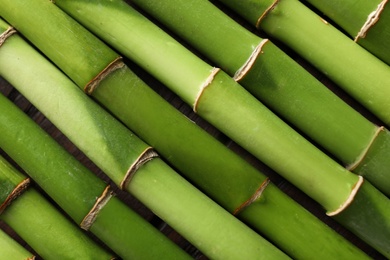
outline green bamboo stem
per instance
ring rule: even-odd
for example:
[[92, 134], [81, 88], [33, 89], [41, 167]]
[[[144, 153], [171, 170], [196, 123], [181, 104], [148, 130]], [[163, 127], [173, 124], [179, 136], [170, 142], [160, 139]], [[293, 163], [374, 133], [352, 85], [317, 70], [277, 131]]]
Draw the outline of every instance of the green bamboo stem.
[[46, 259], [112, 259], [111, 255], [99, 247], [78, 228], [60, 213], [41, 195], [33, 188], [28, 188], [29, 179], [19, 172], [7, 162], [4, 158], [0, 157], [0, 181], [2, 194], [0, 203], [2, 204], [0, 218], [4, 221], [16, 232], [42, 257]]
[[[138, 133], [142, 134], [145, 139], [149, 140], [159, 148], [171, 162], [189, 174], [191, 179], [201, 186], [215, 199], [231, 212], [236, 209], [251, 196], [265, 180], [265, 176], [261, 175], [252, 167], [196, 126], [165, 102], [138, 79], [128, 70], [119, 71], [120, 80], [113, 75], [101, 82], [99, 88], [93, 93], [98, 93], [99, 101], [109, 105], [118, 111], [125, 112], [125, 120], [134, 126], [138, 126]], [[280, 246], [296, 257], [308, 257], [321, 256], [325, 257], [366, 258], [363, 254], [331, 230], [270, 184], [263, 194], [261, 202], [254, 203], [241, 213], [238, 216], [269, 237]], [[97, 54], [93, 52], [87, 52], [84, 57], [90, 57]], [[74, 48], [79, 45], [79, 41], [69, 44]], [[64, 32], [62, 36], [68, 39], [73, 37]], [[118, 100], [123, 100], [124, 107], [120, 107]], [[8, 79], [12, 78], [16, 73], [9, 73]], [[7, 66], [10, 71], [18, 70], [20, 66], [11, 69]], [[65, 50], [69, 45], [64, 45], [60, 49]], [[187, 160], [198, 163], [189, 165]], [[152, 109], [144, 104], [153, 104]], [[247, 214], [249, 209], [256, 214]], [[312, 244], [310, 249], [306, 248], [308, 243]], [[156, 113], [156, 109], [161, 111], [165, 113]], [[85, 64], [81, 61], [73, 64]], [[78, 54], [74, 59], [80, 59]], [[158, 131], [149, 131], [152, 129], [158, 129]], [[77, 29], [73, 25], [73, 32]], [[22, 59], [18, 57], [10, 60]], [[33, 89], [42, 89], [37, 86]], [[166, 138], [161, 138], [162, 134]], [[313, 243], [314, 239], [318, 243]], [[104, 51], [96, 51], [100, 53]]]
[[[389, 126], [390, 122], [390, 91], [388, 87], [390, 83], [390, 67], [356, 44], [297, 0], [278, 1], [274, 8], [267, 12], [274, 2], [270, 0], [264, 1], [249, 1], [219, 0], [233, 9], [252, 24], [265, 31], [269, 35], [283, 42], [334, 81], [337, 85], [348, 93]], [[263, 16], [264, 12], [268, 15]]]
[[[246, 30], [207, 1], [197, 1], [195, 6], [188, 1], [174, 0], [169, 1], [135, 0], [137, 4], [186, 40], [234, 77], [249, 59], [259, 45], [263, 44], [260, 54], [251, 68], [242, 79], [237, 79], [238, 82], [266, 105], [293, 124], [336, 157], [347, 167], [354, 168], [355, 172], [363, 176], [386, 194], [390, 196], [389, 160], [385, 159], [389, 155], [390, 151], [379, 147], [390, 140], [390, 133], [385, 129], [380, 129], [346, 104], [279, 49], [270, 42], [267, 42]], [[364, 156], [367, 150], [376, 156]], [[381, 138], [376, 137], [378, 131]], [[383, 154], [382, 160], [378, 159]]]
[[[65, 8], [65, 1], [61, 6], [76, 17], [88, 28], [126, 55], [138, 63], [166, 84], [201, 115], [249, 151], [272, 167], [318, 202], [327, 210], [329, 215], [337, 214], [348, 204], [361, 183], [361, 179], [346, 170], [326, 156], [297, 134], [255, 99], [245, 91], [225, 73], [214, 69], [204, 63], [183, 48], [177, 49], [179, 45], [174, 40], [130, 8], [126, 9], [124, 4], [112, 2], [110, 8], [100, 8], [95, 4], [89, 4], [87, 9], [82, 5], [77, 5], [77, 12], [72, 12], [70, 0], [66, 2], [70, 4]], [[190, 63], [192, 72], [195, 76], [191, 76], [192, 81], [182, 82], [182, 76], [176, 81], [172, 79], [177, 75], [184, 75], [183, 72], [189, 70], [186, 64], [182, 63], [191, 59], [197, 60]], [[388, 254], [388, 249], [378, 247], [372, 237], [367, 236], [363, 238], [379, 250]], [[187, 53], [187, 57], [177, 60], [177, 53]], [[105, 15], [104, 23], [96, 23], [103, 15], [103, 11]], [[209, 75], [198, 82], [194, 79], [201, 79], [208, 69]], [[362, 219], [362, 225], [370, 228], [371, 224], [366, 222]], [[378, 196], [385, 196], [370, 186]], [[383, 219], [385, 228], [388, 220]], [[113, 25], [114, 20], [122, 22]], [[384, 210], [389, 206], [381, 204]], [[180, 84], [169, 85], [172, 81]], [[379, 232], [389, 232], [382, 229]], [[271, 152], [276, 147], [276, 152]], [[381, 214], [380, 209], [376, 214]]]
[[[265, 176], [260, 174], [252, 167], [243, 160], [196, 126], [164, 101], [127, 69], [119, 69], [100, 83], [99, 87], [92, 93], [99, 101], [111, 108], [117, 115], [140, 135], [158, 149], [165, 157], [212, 197], [232, 213], [251, 197], [265, 180]], [[264, 234], [280, 247], [296, 258], [330, 257], [357, 258], [366, 258], [363, 254], [277, 189], [270, 183], [260, 199], [246, 208], [242, 213], [237, 213], [239, 217]], [[61, 24], [70, 24], [70, 21], [62, 21], [57, 18], [47, 23], [54, 24], [58, 23], [56, 31], [63, 39], [55, 37], [58, 55], [58, 49], [63, 51], [72, 46], [67, 56], [72, 55], [72, 61], [79, 60], [74, 64], [88, 64], [81, 57], [85, 59], [104, 51], [97, 48], [96, 43], [92, 43], [95, 48], [95, 52], [87, 53], [82, 57], [76, 49], [85, 49], [79, 39], [88, 39], [87, 33], [83, 31], [83, 38], [74, 33], [78, 27], [72, 24], [73, 34], [61, 30]], [[66, 64], [67, 60], [58, 58], [44, 47], [48, 41], [39, 41], [39, 46], [63, 68], [71, 67]], [[94, 67], [90, 67], [92, 72], [85, 73], [86, 77], [82, 82], [89, 82], [89, 75], [100, 74]], [[14, 78], [14, 74], [10, 72], [8, 78]], [[150, 207], [155, 210], [161, 204]], [[134, 181], [129, 184], [136, 189], [138, 185], [132, 185]], [[80, 71], [74, 66], [73, 71]], [[72, 72], [67, 73], [73, 78]], [[51, 32], [46, 32], [48, 38]], [[311, 248], [306, 247], [310, 242]], [[19, 90], [25, 89], [22, 85]], [[19, 57], [12, 60], [23, 59]], [[16, 80], [11, 81], [17, 85]], [[37, 39], [32, 40], [37, 44]], [[42, 89], [38, 86], [33, 88]], [[11, 71], [10, 66], [6, 67]]]
[[0, 259], [3, 260], [34, 260], [35, 256], [26, 249], [23, 247], [13, 239], [7, 235], [4, 231], [0, 229]]
[[[96, 199], [100, 197], [106, 185], [64, 150], [37, 125], [3, 96], [0, 95], [1, 110], [7, 112], [0, 115], [1, 134], [0, 147], [16, 161], [46, 192], [56, 203], [62, 207], [77, 224], [81, 223], [95, 203]], [[144, 257], [151, 259], [171, 258], [187, 258], [186, 254], [138, 215], [122, 203], [116, 197], [112, 197], [101, 210], [90, 230], [119, 255], [125, 259]], [[111, 218], [115, 213], [115, 219], [104, 217], [107, 215]]]
[[[105, 154], [100, 152], [113, 143], [117, 145], [109, 150], [111, 158], [122, 152], [132, 158], [134, 153], [129, 147], [137, 141], [135, 136], [106, 112], [81, 92], [73, 83], [19, 38], [15, 35], [8, 39], [0, 52], [0, 60], [5, 66], [0, 68], [1, 74], [10, 79], [27, 98], [47, 115], [49, 119], [68, 135], [72, 141], [88, 154], [91, 154], [96, 163], [101, 163], [108, 171], [109, 177], [118, 167], [111, 168], [110, 164], [105, 164]], [[284, 254], [233, 217], [189, 184], [161, 161], [157, 158], [150, 161], [137, 170], [129, 185], [122, 185], [123, 178], [136, 161], [127, 162], [127, 168], [122, 171], [122, 178], [116, 181], [117, 185], [130, 192], [152, 209], [156, 213], [206, 254], [213, 258], [225, 259], [241, 257], [252, 259], [262, 256], [280, 259], [285, 258]], [[108, 210], [99, 214], [100, 219], [113, 220], [116, 210]], [[20, 69], [22, 63], [25, 68], [22, 76], [14, 77], [14, 71]], [[104, 232], [104, 224], [100, 222], [103, 227], [91, 228], [92, 231]], [[97, 140], [103, 140], [106, 145], [102, 146]], [[89, 133], [80, 138], [80, 132]], [[116, 208], [111, 204], [104, 208]], [[26, 79], [30, 83], [24, 88]], [[77, 111], [77, 119], [72, 115]], [[126, 165], [120, 161], [119, 166]], [[4, 73], [6, 66], [8, 73]], [[60, 112], [62, 117], [57, 117]], [[40, 68], [38, 70], [28, 68]]]
[[388, 51], [390, 32], [388, 24], [390, 20], [390, 9], [388, 1], [384, 0], [368, 1], [369, 0], [351, 1], [326, 1], [306, 0], [311, 4], [317, 8], [339, 26], [343, 28], [352, 39], [379, 58], [388, 64], [390, 64], [390, 55]]

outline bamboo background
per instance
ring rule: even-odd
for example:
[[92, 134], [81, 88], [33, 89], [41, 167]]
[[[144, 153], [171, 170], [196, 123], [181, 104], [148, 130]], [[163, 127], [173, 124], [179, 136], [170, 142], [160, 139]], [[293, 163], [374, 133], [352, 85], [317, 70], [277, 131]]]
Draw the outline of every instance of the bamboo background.
[[[185, 115], [195, 122], [221, 142], [244, 158], [258, 169], [270, 177], [271, 181], [275, 183], [278, 187], [302, 205], [320, 219], [338, 232], [374, 259], [385, 259], [383, 256], [333, 220], [325, 215], [321, 207], [315, 202], [259, 161], [212, 126], [197, 116], [192, 109], [173, 93], [147, 73], [130, 61], [125, 59], [126, 64], [135, 72], [151, 87]], [[26, 113], [30, 117], [35, 121], [59, 143], [63, 146], [74, 156], [98, 176], [107, 182], [112, 183], [106, 175], [79, 150], [47, 119], [38, 110], [4, 79], [0, 77], [0, 92], [6, 96]], [[126, 204], [137, 212], [196, 259], [208, 259], [204, 255], [170, 227], [132, 196], [126, 192], [116, 189], [115, 191], [118, 197], [123, 200]], [[384, 125], [383, 123], [341, 90], [330, 80], [281, 43], [271, 38], [274, 43], [288, 54], [331, 90], [371, 121], [379, 125]], [[264, 38], [270, 38], [266, 35], [257, 31], [241, 19], [215, 1], [211, 1], [222, 9], [238, 22], [248, 29]], [[4, 223], [0, 221], [0, 228], [4, 230], [32, 252], [34, 251]], [[9, 159], [5, 153], [0, 150], [0, 154]], [[198, 56], [203, 57], [197, 53], [187, 45], [183, 43], [187, 47], [195, 52]], [[97, 238], [93, 237], [93, 239], [99, 242]], [[151, 20], [158, 24], [155, 20]], [[116, 187], [113, 183], [112, 187]]]

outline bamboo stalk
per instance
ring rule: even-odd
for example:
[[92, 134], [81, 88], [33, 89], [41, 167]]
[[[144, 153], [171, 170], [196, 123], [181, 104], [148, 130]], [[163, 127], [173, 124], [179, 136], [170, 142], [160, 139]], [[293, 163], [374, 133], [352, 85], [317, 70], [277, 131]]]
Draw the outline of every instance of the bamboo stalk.
[[[166, 221], [206, 254], [213, 258], [227, 259], [241, 257], [248, 259], [253, 259], [261, 256], [279, 259], [285, 258], [284, 254], [233, 217], [189, 184], [153, 154], [147, 152], [130, 162], [123, 163], [118, 160], [117, 165], [122, 166], [127, 163], [127, 168], [122, 171], [122, 179], [114, 179], [117, 185], [133, 194], [153, 210], [158, 215]], [[90, 100], [67, 78], [26, 44], [22, 51], [22, 40], [13, 35], [2, 48], [0, 59], [10, 73], [6, 74], [7, 78], [11, 78], [34, 104], [45, 112], [51, 120], [59, 126], [69, 136], [71, 140], [88, 154], [91, 154], [96, 163], [103, 164], [109, 176], [117, 176], [110, 174], [118, 168], [105, 163], [106, 156], [114, 157], [121, 152], [131, 158], [136, 154], [130, 148], [136, 142], [144, 144], [123, 126], [116, 121], [107, 113]], [[116, 210], [108, 211], [116, 206], [105, 205], [106, 211], [99, 213], [98, 218], [112, 220], [116, 214]], [[25, 79], [19, 80], [22, 76], [12, 77], [13, 72], [20, 67], [20, 61], [28, 68], [39, 68], [39, 70], [23, 69]], [[100, 152], [114, 142], [115, 147], [111, 147], [108, 155]], [[131, 181], [123, 181], [127, 172], [130, 173]], [[105, 231], [92, 226], [91, 231]], [[25, 80], [29, 81], [28, 87], [22, 87]], [[104, 140], [105, 146], [101, 145], [96, 140]], [[77, 119], [73, 121], [75, 110], [78, 114]], [[80, 137], [79, 132], [89, 133]], [[88, 151], [92, 147], [95, 152]], [[1, 75], [5, 69], [2, 66]], [[103, 220], [99, 223], [104, 226]], [[61, 111], [61, 117], [57, 116]]]
[[[118, 4], [122, 8], [115, 8], [114, 1], [112, 8], [93, 8], [99, 5], [90, 4], [81, 10], [82, 5], [77, 5], [77, 12], [72, 12], [70, 0], [67, 10], [77, 17], [87, 27], [102, 38], [109, 42], [120, 51], [138, 63], [163, 82], [181, 97], [184, 101], [193, 106], [193, 109], [242, 146], [269, 165], [318, 202], [328, 211], [328, 215], [335, 215], [341, 213], [352, 201], [362, 184], [384, 199], [382, 209], [375, 211], [379, 215], [383, 215], [382, 210], [388, 210], [388, 199], [378, 191], [360, 178], [344, 169], [322, 153], [286, 125], [245, 91], [225, 73], [213, 68], [202, 62], [183, 48], [177, 49], [181, 46], [148, 21], [144, 19], [132, 9], [123, 9], [123, 5]], [[353, 231], [384, 254], [388, 254], [388, 248], [382, 248], [376, 243], [374, 238], [362, 233], [358, 229]], [[175, 75], [184, 75], [190, 68], [192, 72], [191, 81], [184, 81], [182, 76], [174, 81]], [[369, 229], [371, 224], [361, 218], [361, 225]], [[103, 16], [102, 12], [107, 12], [103, 23], [97, 23], [98, 19]], [[385, 216], [381, 227], [388, 227], [387, 221]], [[179, 53], [186, 54], [183, 59], [177, 59]], [[385, 233], [389, 231], [382, 228], [379, 232]], [[114, 20], [122, 22], [113, 25]], [[269, 152], [276, 147], [277, 151]], [[308, 174], [315, 172], [315, 176]], [[115, 40], [110, 36], [115, 35]], [[167, 83], [176, 83], [171, 85]]]
[[[229, 211], [233, 213], [243, 205], [247, 206], [245, 210], [235, 213], [241, 218], [272, 240], [295, 257], [301, 258], [342, 256], [346, 258], [364, 258], [365, 256], [355, 248], [282, 193], [270, 183], [263, 192], [260, 199], [249, 205], [245, 204], [257, 191], [266, 180], [265, 175], [260, 175], [256, 170], [188, 120], [165, 102], [125, 68], [114, 71], [100, 83], [98, 88], [92, 93], [101, 102], [117, 111], [123, 121], [133, 128], [135, 127], [144, 140], [148, 140], [175, 165]], [[64, 38], [59, 40], [57, 47], [63, 51], [70, 46], [77, 51], [71, 60], [80, 60], [75, 64], [89, 64], [80, 57], [87, 58], [104, 51], [97, 49], [95, 42], [93, 44], [95, 51], [83, 56], [79, 55], [78, 49], [85, 49], [78, 39], [88, 39], [87, 33], [83, 32], [83, 37], [75, 36], [76, 26], [72, 24], [73, 34], [69, 34], [65, 31], [61, 31], [61, 25], [70, 24], [70, 20], [62, 21], [58, 17], [47, 23], [58, 24], [55, 31]], [[3, 71], [7, 76], [22, 92], [27, 93], [28, 89], [18, 82], [19, 77], [14, 77], [12, 66], [8, 65]], [[80, 82], [90, 82], [87, 75], [96, 75], [100, 72], [93, 67], [89, 67], [93, 72], [85, 73], [86, 78]], [[68, 61], [50, 56], [63, 68], [70, 68], [69, 64], [61, 66]], [[160, 205], [151, 206], [154, 210], [164, 204], [152, 197], [152, 201]], [[134, 184], [134, 179], [130, 184], [133, 188], [142, 191], [141, 184]], [[25, 59], [26, 55], [22, 55], [10, 60]], [[43, 88], [36, 85], [33, 90]], [[307, 243], [313, 244], [308, 250]], [[69, 42], [73, 37], [77, 41]], [[68, 50], [68, 56], [74, 53]], [[150, 193], [142, 195], [151, 197]], [[35, 67], [26, 65], [28, 69]], [[73, 71], [79, 71], [74, 66]], [[45, 97], [50, 94], [40, 94]], [[46, 86], [55, 84], [45, 83]], [[41, 41], [40, 48], [44, 46]], [[70, 118], [64, 122], [69, 123]], [[45, 33], [50, 36], [50, 31]], [[72, 72], [67, 72], [72, 77]], [[54, 109], [46, 108], [45, 111]], [[24, 65], [29, 63], [25, 60]], [[84, 140], [91, 140], [85, 137]], [[103, 156], [100, 161], [104, 161]], [[36, 72], [31, 74], [40, 74]]]
[[0, 168], [1, 188], [2, 193], [1, 200], [1, 213], [0, 218], [8, 224], [14, 230], [42, 257], [46, 259], [113, 259], [110, 254], [98, 246], [79, 229], [72, 224], [34, 189], [29, 187], [30, 179], [26, 177], [9, 164], [4, 158], [0, 157]]
[[[390, 134], [386, 129], [376, 126], [340, 99], [290, 58], [270, 42], [254, 35], [228, 17], [207, 1], [196, 1], [196, 6], [193, 2], [179, 0], [163, 1], [135, 1], [133, 1], [186, 40], [229, 73], [238, 82], [266, 105], [293, 124], [315, 141], [326, 149], [350, 169], [363, 176], [388, 196], [390, 193], [390, 180], [389, 176], [390, 161], [386, 159], [390, 154], [389, 148], [386, 144], [390, 138]], [[254, 63], [244, 75], [240, 75], [241, 70], [250, 60]]]
[[349, 34], [352, 39], [360, 45], [388, 64], [390, 64], [390, 55], [388, 50], [390, 34], [390, 30], [388, 25], [390, 17], [389, 2], [386, 0], [366, 1], [362, 0], [357, 2], [355, 1], [325, 1], [308, 0], [308, 2], [317, 8], [328, 17]]
[[[0, 96], [1, 109], [8, 112], [0, 115], [2, 136], [0, 141], [2, 149], [14, 159], [65, 211], [77, 224], [81, 224], [107, 186], [97, 177], [89, 172], [84, 166], [66, 152], [50, 137], [32, 121], [3, 96]], [[187, 258], [186, 254], [143, 219], [132, 211], [115, 197], [111, 198], [101, 210], [90, 229], [99, 238], [119, 255], [125, 259], [143, 257], [152, 258]], [[152, 242], [154, 247], [149, 247]], [[116, 216], [114, 221], [112, 215]]]
[[0, 229], [0, 246], [1, 250], [0, 259], [3, 260], [34, 260], [35, 256], [28, 251], [13, 239], [7, 235], [4, 231]]
[[[138, 126], [138, 132], [157, 146], [159, 150], [165, 152], [166, 158], [189, 175], [191, 179], [201, 186], [232, 213], [252, 196], [264, 181], [265, 177], [259, 174], [249, 165], [202, 131], [197, 128], [176, 111], [165, 103], [155, 94], [129, 74], [122, 71], [120, 81], [113, 75], [102, 81], [94, 93], [100, 93], [99, 101], [111, 105], [115, 104], [114, 108], [122, 112], [127, 111], [125, 115], [130, 126]], [[270, 184], [262, 195], [262, 199], [257, 203], [250, 204], [239, 216], [264, 233], [279, 245], [296, 256], [318, 256], [320, 251], [326, 258], [330, 256], [363, 257], [355, 248], [329, 229]], [[77, 41], [63, 45], [60, 49], [64, 51], [69, 45], [73, 48], [81, 43]], [[307, 244], [312, 242], [315, 238], [319, 244], [313, 244], [310, 250], [307, 249]], [[73, 37], [64, 32], [62, 36], [69, 40]], [[83, 53], [87, 57], [94, 56], [94, 52]], [[132, 89], [126, 89], [134, 82], [138, 83]], [[79, 59], [81, 55], [75, 55], [73, 61]], [[126, 100], [120, 107], [118, 100]], [[198, 163], [189, 165], [186, 160]], [[300, 241], [291, 244], [292, 238]], [[144, 104], [154, 104], [151, 111], [149, 106]], [[73, 64], [80, 64], [89, 63], [80, 61]], [[57, 58], [60, 64], [66, 61]], [[58, 24], [69, 24], [67, 20]], [[58, 18], [49, 23], [59, 22]], [[164, 111], [164, 113], [158, 113], [154, 111]], [[158, 131], [149, 131], [152, 129], [158, 129]], [[85, 32], [83, 39], [87, 38]], [[163, 133], [165, 138], [160, 138]], [[89, 82], [88, 78], [83, 82]], [[125, 104], [131, 104], [130, 108]], [[72, 26], [74, 32], [76, 28]]]
[[219, 0], [233, 9], [253, 25], [257, 25], [259, 29], [263, 30], [269, 35], [283, 42], [307, 60], [344, 90], [348, 93], [384, 122], [388, 127], [390, 116], [389, 99], [390, 71], [389, 67], [359, 46], [299, 2], [295, 0], [277, 1], [275, 7], [269, 9], [275, 1], [249, 1]]

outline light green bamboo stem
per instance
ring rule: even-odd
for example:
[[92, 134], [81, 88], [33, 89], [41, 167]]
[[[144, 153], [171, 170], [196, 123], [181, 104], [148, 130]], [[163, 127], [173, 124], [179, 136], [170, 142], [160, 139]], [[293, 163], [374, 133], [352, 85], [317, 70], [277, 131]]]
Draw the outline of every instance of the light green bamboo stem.
[[390, 64], [390, 54], [388, 51], [388, 47], [390, 43], [390, 29], [388, 25], [390, 21], [390, 8], [387, 0], [380, 0], [336, 1], [328, 1], [306, 0], [311, 4], [317, 8], [341, 27], [351, 36], [353, 40], [365, 48], [379, 58], [388, 64]]
[[[275, 2], [272, 0], [262, 1], [245, 0], [241, 1], [231, 0], [220, 0], [245, 18], [252, 24], [257, 26], [273, 37], [283, 42], [311, 63], [326, 75], [378, 117], [388, 126], [390, 125], [390, 89], [386, 86], [390, 86], [390, 68], [385, 64], [356, 44], [302, 4], [296, 0], [290, 0], [278, 1], [275, 7], [270, 12], [266, 11]], [[259, 20], [260, 16], [264, 18]]]
[[29, 179], [24, 176], [8, 163], [4, 158], [0, 157], [0, 188], [2, 192], [1, 201], [2, 206], [0, 218], [3, 220], [29, 244], [40, 256], [46, 259], [110, 259], [113, 257], [98, 246], [60, 213], [33, 188], [28, 188]]
[[[195, 111], [208, 120], [249, 151], [272, 167], [317, 201], [332, 215], [343, 209], [350, 197], [352, 190], [359, 188], [358, 177], [345, 170], [298, 135], [245, 91], [226, 74], [210, 67], [184, 49], [171, 38], [131, 9], [126, 9], [124, 4], [113, 2], [111, 8], [93, 8], [99, 6], [92, 3], [86, 8], [82, 5], [77, 5], [77, 12], [72, 12], [70, 1], [65, 1], [69, 4], [66, 9], [78, 18], [83, 24], [123, 53], [138, 63], [166, 84], [184, 100], [193, 107]], [[192, 60], [190, 66], [195, 77], [191, 76], [193, 80], [184, 82], [182, 76], [176, 81], [172, 80], [176, 74], [183, 75], [190, 69], [182, 61]], [[377, 213], [381, 215], [388, 206], [383, 203]], [[106, 15], [103, 23], [96, 23], [98, 17], [102, 17], [102, 11]], [[361, 224], [370, 229], [371, 224], [362, 220]], [[374, 245], [372, 237], [366, 236], [365, 240]], [[183, 59], [177, 59], [179, 53], [188, 55]], [[370, 186], [378, 196], [385, 196]], [[389, 249], [378, 248], [384, 252]], [[389, 221], [384, 219], [384, 225]], [[121, 23], [114, 23], [120, 19]], [[115, 40], [110, 36], [115, 35]], [[271, 152], [276, 147], [277, 151]], [[162, 63], [167, 60], [167, 64]]]
[[[0, 124], [1, 128], [0, 147], [32, 177], [58, 205], [62, 207], [77, 224], [81, 224], [84, 218], [93, 207], [97, 198], [101, 197], [106, 186], [101, 180], [86, 169], [83, 165], [70, 155], [21, 111], [3, 96], [0, 94], [0, 110], [8, 112], [0, 114]], [[116, 197], [112, 197], [100, 211], [98, 216], [90, 229], [94, 234], [124, 259], [141, 258], [156, 259], [189, 258], [185, 253], [142, 218], [122, 203]], [[149, 247], [152, 242], [153, 247]]]
[[[151, 157], [146, 165], [139, 163], [139, 169], [131, 166], [140, 162], [136, 160], [124, 163], [117, 163], [120, 167], [113, 168], [105, 162], [106, 154], [99, 152], [112, 144], [117, 144], [109, 150], [110, 158], [115, 158], [115, 154], [123, 153], [131, 158], [135, 155], [142, 156], [142, 154], [136, 154], [130, 149], [135, 142], [142, 142], [89, 99], [67, 78], [63, 75], [52, 65], [45, 60], [17, 36], [12, 36], [0, 50], [1, 61], [8, 67], [7, 72], [13, 72], [21, 67], [21, 62], [26, 69], [23, 69], [23, 77], [13, 77], [11, 73], [5, 73], [6, 78], [10, 79], [17, 85], [19, 90], [24, 94], [64, 132], [69, 136], [72, 141], [88, 154], [92, 154], [92, 158], [97, 163], [103, 164], [109, 176], [117, 176], [110, 174], [125, 165], [126, 169], [122, 171], [122, 177], [118, 180], [114, 179], [118, 186], [131, 192], [174, 228], [181, 233], [204, 253], [213, 258], [220, 259], [235, 259], [240, 256], [249, 259], [254, 259], [261, 256], [281, 259], [285, 258], [284, 254], [225, 211], [189, 184], [158, 158]], [[122, 183], [126, 172], [133, 170], [135, 175], [130, 182], [130, 186]], [[111, 221], [116, 213], [113, 209], [105, 214], [100, 212], [99, 216]], [[79, 132], [89, 133], [80, 138]], [[0, 73], [4, 75], [5, 67], [1, 67]], [[28, 87], [24, 87], [25, 80], [29, 81]], [[97, 140], [104, 140], [101, 146]], [[76, 110], [78, 117], [73, 119]], [[90, 151], [91, 147], [96, 153]], [[57, 117], [60, 112], [62, 117]], [[38, 70], [28, 68], [40, 68]], [[95, 231], [100, 228], [90, 230]]]
[[[372, 182], [378, 188], [390, 196], [389, 160], [380, 158], [385, 158], [390, 155], [390, 150], [384, 144], [390, 140], [390, 133], [385, 129], [381, 129], [369, 121], [341, 100], [273, 44], [252, 34], [207, 1], [191, 1], [177, 0], [163, 1], [145, 0], [141, 1], [135, 0], [137, 4], [186, 40], [225, 70], [256, 97], [325, 148], [345, 165]], [[261, 45], [261, 53], [256, 57], [252, 66], [241, 79], [237, 77], [242, 67], [255, 53]], [[365, 156], [367, 151], [376, 156]]]
[[[98, 88], [92, 93], [97, 99], [111, 109], [125, 122], [146, 140], [158, 148], [170, 162], [183, 171], [191, 180], [195, 182], [217, 201], [232, 213], [252, 197], [265, 180], [264, 176], [259, 174], [256, 170], [203, 131], [165, 102], [127, 69], [123, 68], [115, 71], [99, 84]], [[363, 254], [282, 193], [270, 183], [258, 201], [250, 205], [241, 213], [236, 213], [242, 219], [265, 235], [291, 255], [300, 258], [326, 257], [365, 258]], [[87, 32], [82, 31], [82, 38], [76, 34], [77, 26], [73, 24], [71, 35], [67, 30], [61, 31], [63, 23], [69, 26], [70, 21], [62, 21], [57, 18], [47, 23], [58, 25], [55, 28], [58, 37], [52, 39], [58, 41], [55, 45], [59, 47], [51, 53], [52, 42], [47, 46], [48, 41], [39, 41], [33, 37], [33, 41], [63, 68], [70, 68], [69, 60], [78, 62], [73, 63], [72, 70], [66, 72], [74, 79], [80, 78], [80, 74], [73, 76], [73, 71], [85, 71], [84, 67], [78, 70], [74, 64], [89, 64], [89, 59], [98, 61], [96, 53], [106, 53], [99, 49], [96, 42], [89, 42], [94, 48], [93, 52], [79, 54], [78, 49], [85, 49], [79, 39], [89, 40]], [[90, 81], [89, 76], [99, 74], [99, 66], [89, 67], [92, 72], [85, 72], [85, 80], [77, 80], [83, 83]], [[59, 49], [67, 55], [74, 55], [71, 60], [56, 58]], [[7, 79], [14, 78], [14, 74], [8, 73]], [[50, 37], [50, 32], [39, 30]], [[13, 72], [11, 67], [7, 65], [7, 70]], [[24, 93], [28, 90], [20, 86]], [[185, 229], [192, 225], [187, 225], [180, 229]], [[307, 246], [308, 242], [312, 245], [308, 250]], [[16, 85], [19, 80], [12, 80]], [[12, 60], [24, 59], [19, 57]], [[50, 29], [46, 25], [42, 28]], [[35, 29], [33, 36], [37, 35]], [[100, 45], [103, 49], [108, 47]], [[152, 208], [160, 206], [155, 204]], [[38, 85], [35, 89], [41, 89]], [[71, 46], [71, 50], [66, 50]], [[104, 59], [99, 62], [104, 63]]]
[[7, 235], [4, 231], [0, 229], [0, 259], [3, 260], [34, 260], [35, 256], [26, 249], [23, 247], [13, 239]]

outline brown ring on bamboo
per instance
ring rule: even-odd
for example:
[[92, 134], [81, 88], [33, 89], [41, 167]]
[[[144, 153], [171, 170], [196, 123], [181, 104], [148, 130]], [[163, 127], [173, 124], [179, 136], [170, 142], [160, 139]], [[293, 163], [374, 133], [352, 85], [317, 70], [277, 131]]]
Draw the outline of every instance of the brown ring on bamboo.
[[88, 94], [89, 95], [91, 95], [96, 88], [97, 88], [101, 81], [102, 81], [112, 72], [123, 67], [125, 65], [122, 60], [122, 57], [117, 57], [116, 59], [109, 64], [96, 76], [89, 82], [87, 84], [84, 88], [84, 92]]
[[147, 147], [140, 155], [137, 159], [130, 167], [119, 186], [121, 190], [125, 190], [128, 184], [131, 180], [139, 168], [148, 162], [155, 158], [160, 156], [154, 151], [155, 150], [151, 147]]
[[358, 167], [365, 158], [373, 144], [376, 139], [380, 133], [380, 132], [384, 131], [385, 128], [383, 126], [381, 127], [377, 127], [377, 128], [372, 138], [367, 146], [355, 162], [351, 164], [346, 167], [347, 170], [352, 171]]
[[264, 12], [259, 18], [256, 23], [256, 28], [259, 29], [260, 29], [260, 24], [262, 21], [269, 13], [270, 12], [274, 9], [279, 2], [281, 0], [275, 0]]
[[382, 0], [382, 2], [378, 5], [377, 9], [370, 13], [368, 16], [366, 21], [354, 39], [355, 43], [356, 42], [361, 38], [365, 38], [369, 30], [370, 29], [378, 22], [381, 14], [384, 9], [386, 4], [387, 4], [388, 0]]
[[234, 210], [233, 215], [237, 215], [238, 214], [244, 209], [249, 206], [253, 203], [260, 198], [266, 188], [270, 182], [270, 178], [266, 178], [261, 184], [260, 186], [251, 197], [237, 208]]
[[211, 84], [214, 79], [214, 78], [216, 75], [220, 70], [221, 69], [217, 68], [214, 67], [204, 83], [201, 85], [200, 90], [197, 95], [197, 96], [193, 105], [193, 110], [196, 114], [200, 98], [201, 98], [206, 88]]
[[31, 180], [30, 182], [30, 178], [26, 178], [17, 185], [7, 197], [4, 201], [0, 206], [0, 214], [16, 199], [29, 187]]
[[362, 185], [364, 181], [364, 179], [362, 176], [358, 176], [358, 181], [353, 187], [350, 194], [347, 199], [339, 208], [334, 211], [330, 212], [327, 212], [326, 215], [330, 216], [334, 216], [344, 211], [353, 201], [357, 193]]
[[258, 57], [262, 52], [262, 49], [265, 44], [270, 40], [267, 39], [263, 39], [254, 50], [247, 61], [244, 64], [235, 74], [233, 78], [236, 82], [238, 82], [244, 78], [253, 66], [256, 61]]
[[101, 209], [106, 205], [113, 195], [113, 191], [112, 191], [110, 186], [108, 185], [104, 190], [100, 197], [98, 197], [94, 205], [87, 215], [84, 218], [80, 224], [80, 227], [85, 230], [88, 231], [93, 224], [96, 219], [97, 216]]
[[12, 27], [10, 27], [6, 29], [0, 36], [0, 48], [8, 38], [14, 34], [18, 32]]

